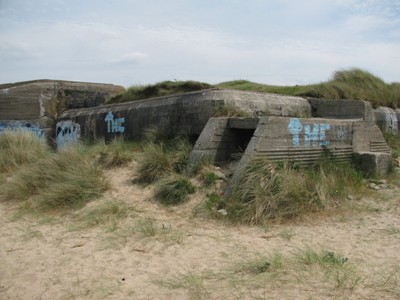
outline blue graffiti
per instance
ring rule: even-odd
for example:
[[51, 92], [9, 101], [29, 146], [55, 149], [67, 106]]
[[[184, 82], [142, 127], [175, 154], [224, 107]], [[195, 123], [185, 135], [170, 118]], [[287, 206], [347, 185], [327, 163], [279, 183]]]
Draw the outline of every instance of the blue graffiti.
[[293, 136], [293, 145], [296, 147], [300, 146], [299, 145], [299, 135], [301, 132], [303, 128], [303, 126], [298, 118], [291, 118], [288, 126], [288, 130]]
[[313, 129], [311, 133], [311, 125], [304, 125], [304, 145], [309, 147], [310, 146], [314, 146], [319, 140], [319, 125], [317, 124], [313, 124]]
[[320, 124], [320, 146], [325, 147], [329, 146], [329, 141], [326, 141], [326, 131], [330, 129], [331, 128], [329, 124]]
[[113, 132], [111, 133], [117, 132], [122, 133], [125, 131], [125, 127], [121, 125], [125, 122], [125, 118], [115, 118], [114, 120], [114, 116], [112, 112], [109, 112], [106, 117], [105, 120], [107, 124], [107, 131], [108, 133]]
[[62, 121], [57, 123], [56, 128], [56, 140], [57, 148], [61, 148], [65, 146], [78, 141], [80, 137], [80, 125], [71, 121]]
[[312, 124], [312, 130], [310, 124], [302, 125], [298, 118], [291, 118], [288, 126], [288, 130], [293, 136], [293, 140], [292, 142], [294, 147], [300, 147], [300, 135], [304, 128], [304, 147], [314, 147], [318, 145], [322, 147], [329, 146], [329, 141], [326, 140], [326, 131], [330, 129], [330, 125], [325, 123], [323, 124], [318, 124], [316, 123]]
[[31, 132], [35, 135], [40, 138], [44, 136], [43, 130], [41, 129], [39, 125], [32, 124], [19, 121], [10, 121], [6, 124], [0, 124], [0, 133], [1, 133], [8, 130], [11, 131], [18, 131], [18, 130]]

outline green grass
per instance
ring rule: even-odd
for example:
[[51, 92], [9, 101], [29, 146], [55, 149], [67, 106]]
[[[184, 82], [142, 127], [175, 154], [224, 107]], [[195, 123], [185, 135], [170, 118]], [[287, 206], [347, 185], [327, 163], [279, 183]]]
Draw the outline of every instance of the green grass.
[[299, 264], [311, 268], [318, 267], [322, 269], [325, 275], [325, 278], [335, 284], [335, 288], [343, 291], [347, 290], [352, 291], [358, 286], [362, 279], [358, 271], [353, 264], [349, 262], [348, 258], [338, 253], [324, 249], [319, 250], [315, 250], [307, 246], [303, 249], [299, 249], [296, 255], [295, 255]]
[[0, 173], [13, 171], [22, 166], [33, 163], [47, 156], [50, 151], [45, 139], [39, 138], [29, 131], [6, 131], [0, 134]]
[[[235, 80], [212, 85], [206, 83], [191, 81], [164, 81], [153, 85], [139, 86], [132, 86], [123, 94], [117, 96], [109, 100], [109, 103], [117, 103], [140, 100], [155, 97], [189, 92], [212, 88], [234, 89], [247, 91], [297, 96], [332, 99], [340, 99], [363, 100], [371, 102], [373, 107], [386, 106], [394, 108], [399, 107], [400, 103], [400, 82], [386, 83], [381, 79], [367, 71], [357, 68], [335, 71], [331, 79], [325, 82], [307, 85], [285, 86], [279, 86], [256, 83], [245, 80]], [[235, 116], [238, 114], [243, 117], [243, 112], [233, 111], [231, 108], [226, 110], [220, 111], [216, 115], [225, 116]]]
[[128, 217], [133, 210], [133, 208], [129, 206], [124, 202], [120, 201], [110, 200], [106, 202], [89, 208], [84, 208], [75, 215], [73, 219], [73, 230], [80, 230], [99, 226], [105, 228], [111, 232], [116, 230], [120, 221]]
[[267, 272], [275, 271], [281, 269], [284, 264], [285, 258], [282, 254], [278, 253], [274, 253], [273, 255], [268, 256], [262, 255], [258, 255], [257, 257], [249, 259], [244, 262], [237, 264], [234, 268], [234, 273], [246, 273], [255, 275]]
[[204, 203], [204, 208], [208, 211], [215, 211], [223, 207], [224, 203], [224, 197], [221, 195], [215, 192], [213, 192], [209, 194], [208, 193], [206, 201]]
[[89, 146], [88, 149], [89, 152], [98, 159], [98, 163], [104, 168], [113, 168], [122, 166], [126, 165], [134, 159], [137, 155], [141, 149], [140, 143], [134, 143], [126, 141], [122, 138], [117, 138], [107, 145], [104, 140], [99, 141], [93, 145]]
[[232, 105], [225, 105], [215, 110], [213, 117], [228, 117], [233, 118], [246, 117], [250, 117], [253, 115], [249, 112], [247, 112], [240, 109]]
[[383, 133], [386, 141], [392, 152], [393, 159], [394, 158], [398, 158], [400, 155], [400, 137], [392, 134], [393, 133]]
[[349, 260], [343, 256], [332, 251], [329, 251], [324, 249], [317, 251], [307, 246], [303, 249], [299, 250], [297, 257], [298, 261], [302, 264], [307, 265], [314, 265], [316, 264], [324, 266], [329, 266], [333, 265], [338, 266], [343, 266]]
[[205, 187], [208, 187], [215, 186], [216, 183], [219, 178], [214, 172], [207, 172], [203, 174], [202, 175], [202, 180]]
[[157, 283], [165, 287], [172, 289], [183, 289], [187, 290], [188, 295], [188, 299], [198, 300], [201, 299], [209, 299], [209, 294], [204, 284], [205, 279], [203, 275], [196, 274], [191, 271], [180, 275], [173, 278], [169, 279], [158, 280]]
[[180, 138], [173, 139], [159, 142], [150, 142], [143, 147], [142, 153], [138, 160], [139, 165], [135, 180], [140, 183], [153, 183], [172, 173], [176, 173], [178, 174], [183, 173], [186, 168], [192, 147], [188, 140]]
[[298, 167], [288, 164], [278, 165], [271, 163], [264, 158], [253, 158], [249, 163], [244, 171], [241, 181], [233, 187], [233, 194], [226, 202], [226, 209], [231, 219], [235, 221], [254, 224], [260, 224], [267, 220], [285, 220], [300, 216], [306, 213], [315, 212], [339, 206], [346, 198], [349, 191], [356, 191], [361, 187], [362, 175], [350, 165], [336, 164], [323, 159], [311, 166]]
[[156, 197], [161, 203], [169, 205], [170, 204], [178, 204], [182, 203], [186, 200], [188, 195], [195, 192], [195, 187], [187, 177], [180, 175], [175, 174], [171, 174], [170, 176], [164, 178], [158, 182], [157, 188]]

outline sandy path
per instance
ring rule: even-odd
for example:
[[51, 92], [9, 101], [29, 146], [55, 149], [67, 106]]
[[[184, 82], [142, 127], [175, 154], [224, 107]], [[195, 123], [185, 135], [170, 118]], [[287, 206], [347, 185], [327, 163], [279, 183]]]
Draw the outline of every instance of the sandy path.
[[[114, 188], [101, 199], [91, 202], [89, 207], [94, 207], [110, 199], [122, 201], [132, 207], [128, 217], [120, 221], [117, 228], [110, 229], [110, 225], [98, 226], [79, 230], [73, 229], [75, 220], [72, 214], [66, 216], [13, 218], [17, 210], [9, 203], [0, 203], [0, 299], [237, 299], [393, 299], [400, 298], [400, 217], [400, 198], [398, 189], [370, 193], [371, 197], [357, 202], [361, 208], [302, 222], [272, 226], [267, 228], [228, 225], [221, 221], [192, 216], [193, 207], [203, 199], [199, 192], [186, 204], [170, 208], [162, 207], [153, 200], [153, 187], [141, 187], [130, 183], [132, 166], [108, 172]], [[278, 252], [291, 262], [299, 250], [308, 247], [315, 249], [328, 249], [345, 256], [356, 270], [354, 287], [339, 288], [339, 278], [331, 279], [323, 269], [300, 269], [291, 263], [278, 273], [256, 275], [237, 271], [237, 267], [254, 258]]]

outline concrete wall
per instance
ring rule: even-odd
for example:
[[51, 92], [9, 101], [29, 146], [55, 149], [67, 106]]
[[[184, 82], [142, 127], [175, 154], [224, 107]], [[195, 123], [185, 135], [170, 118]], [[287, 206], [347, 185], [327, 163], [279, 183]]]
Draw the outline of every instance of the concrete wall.
[[22, 82], [11, 84], [4, 84], [0, 85], [0, 130], [6, 128], [25, 128], [28, 130], [35, 128], [42, 130], [45, 134], [54, 135], [54, 131], [56, 123], [56, 119], [60, 113], [68, 109], [97, 106], [103, 104], [108, 96], [109, 97], [125, 90], [124, 87], [107, 84], [88, 83], [64, 81], [41, 80], [36, 81]]
[[382, 131], [386, 133], [390, 133], [394, 135], [398, 135], [399, 133], [399, 125], [400, 111], [398, 110], [394, 110], [390, 108], [386, 107], [380, 107], [376, 109], [375, 108], [374, 113], [376, 123]]
[[233, 128], [237, 127], [249, 130], [256, 128], [246, 148], [233, 178], [233, 184], [239, 179], [248, 162], [252, 157], [261, 156], [271, 161], [288, 161], [304, 163], [309, 163], [318, 160], [323, 154], [337, 161], [350, 161], [355, 153], [362, 153], [360, 165], [367, 173], [377, 173], [383, 176], [388, 170], [390, 159], [390, 152], [381, 132], [377, 126], [370, 122], [359, 120], [349, 120], [310, 118], [294, 118], [269, 116], [251, 119], [211, 118], [205, 127], [196, 144], [190, 157], [190, 165], [189, 172], [202, 159], [206, 159], [212, 162], [222, 164], [228, 161], [232, 152], [232, 147], [235, 147], [235, 132]]
[[261, 156], [273, 161], [289, 161], [305, 163], [317, 161], [324, 153], [340, 161], [346, 161], [350, 160], [353, 152], [353, 126], [354, 120], [314, 119], [270, 117], [261, 118], [257, 128], [244, 154], [240, 163], [239, 168], [244, 168], [251, 157], [257, 156]]
[[24, 130], [32, 132], [37, 136], [39, 137], [43, 137], [47, 136], [51, 134], [51, 129], [45, 129], [39, 122], [31, 121], [16, 121], [13, 120], [9, 121], [0, 121], [0, 133], [6, 130]]
[[341, 119], [361, 119], [367, 121], [374, 122], [374, 113], [372, 107], [369, 102], [356, 100], [333, 100], [319, 99], [307, 98], [310, 104], [312, 109], [312, 116], [318, 118]]
[[60, 115], [59, 120], [70, 121], [80, 125], [82, 138], [92, 139], [103, 138], [109, 139], [122, 134], [125, 138], [136, 139], [141, 138], [144, 129], [150, 126], [155, 126], [169, 135], [173, 136], [184, 134], [195, 136], [199, 136], [210, 118], [221, 108], [225, 106], [234, 107], [249, 113], [254, 116], [269, 114], [280, 116], [311, 116], [311, 108], [307, 100], [297, 97], [289, 97], [270, 94], [241, 92], [242, 91], [220, 90], [215, 89], [144, 100], [120, 104], [108, 105], [87, 109], [69, 110]]

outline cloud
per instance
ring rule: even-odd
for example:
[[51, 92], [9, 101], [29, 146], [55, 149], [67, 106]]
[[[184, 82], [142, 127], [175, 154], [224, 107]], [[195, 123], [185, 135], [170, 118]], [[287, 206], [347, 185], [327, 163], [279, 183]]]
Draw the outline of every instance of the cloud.
[[116, 58], [111, 60], [110, 62], [113, 64], [136, 64], [140, 63], [144, 61], [148, 58], [148, 54], [138, 51], [134, 51], [132, 52], [131, 52], [123, 54]]
[[326, 79], [335, 69], [356, 66], [376, 71], [390, 81], [398, 80], [400, 65], [397, 52], [400, 44], [400, 18], [393, 17], [400, 11], [398, 1], [376, 0], [334, 0], [330, 1], [308, 0], [296, 2], [287, 0], [253, 1], [245, 4], [237, 0], [216, 2], [208, 0], [186, 2], [175, 0], [159, 5], [137, 1], [119, 1], [119, 5], [90, 1], [74, 1], [63, 8], [63, 1], [56, 1], [55, 9], [47, 6], [51, 1], [15, 11], [14, 1], [6, 0], [10, 5], [4, 9], [14, 10], [13, 17], [0, 17], [0, 26], [0, 81], [11, 81], [10, 77], [54, 77], [77, 80], [111, 82], [126, 85], [134, 83], [146, 83], [175, 78], [216, 82], [238, 78], [274, 84], [297, 84], [317, 82]]
[[15, 61], [19, 62], [37, 58], [41, 56], [38, 54], [36, 47], [27, 43], [16, 41], [2, 41], [0, 44], [0, 62], [4, 62]]

